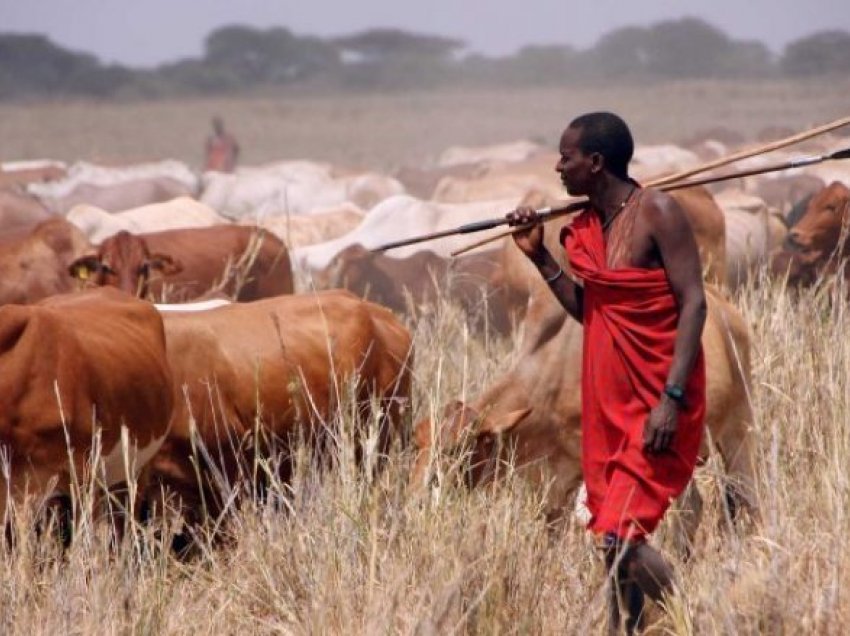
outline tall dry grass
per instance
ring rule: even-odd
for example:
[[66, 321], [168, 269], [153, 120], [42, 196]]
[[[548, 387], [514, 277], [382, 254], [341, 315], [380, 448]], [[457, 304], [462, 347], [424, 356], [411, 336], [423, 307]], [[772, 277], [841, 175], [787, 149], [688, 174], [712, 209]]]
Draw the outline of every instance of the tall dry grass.
[[[0, 629], [5, 634], [244, 633], [323, 634], [601, 634], [605, 613], [602, 566], [583, 529], [574, 521], [556, 535], [549, 534], [540, 516], [541, 497], [509, 474], [501, 485], [471, 493], [460, 486], [448, 461], [429, 490], [408, 490], [409, 453], [395, 448], [381, 473], [366, 472], [357, 465], [350, 409], [342, 408], [336, 417], [337, 442], [330, 467], [313, 467], [302, 448], [292, 484], [272, 483], [263, 502], [246, 504], [225, 521], [230, 540], [216, 546], [201, 538], [198, 558], [178, 562], [156, 537], [157, 528], [141, 527], [131, 531], [117, 549], [111, 549], [108, 529], [91, 510], [78, 516], [76, 540], [64, 555], [47, 536], [36, 537], [21, 520], [16, 547], [0, 546]], [[651, 634], [844, 634], [850, 615], [850, 542], [846, 539], [850, 476], [850, 340], [846, 336], [850, 322], [843, 291], [830, 284], [795, 297], [777, 286], [764, 284], [742, 291], [736, 300], [753, 329], [754, 382], [752, 389], [758, 439], [758, 484], [764, 519], [753, 528], [730, 528], [720, 507], [722, 476], [716, 461], [709, 461], [697, 478], [707, 504], [692, 557], [684, 562], [663, 530], [655, 541], [674, 562], [682, 591], [666, 615], [653, 611]], [[470, 332], [463, 317], [452, 307], [442, 306], [416, 320], [415, 415], [428, 415], [449, 399], [476, 394], [510, 363], [516, 349], [514, 340]]]

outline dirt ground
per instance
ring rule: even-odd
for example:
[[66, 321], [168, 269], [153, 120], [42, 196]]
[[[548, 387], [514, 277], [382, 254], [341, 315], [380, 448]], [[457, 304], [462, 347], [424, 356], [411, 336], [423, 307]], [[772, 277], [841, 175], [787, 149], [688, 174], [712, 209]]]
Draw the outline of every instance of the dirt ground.
[[120, 163], [167, 158], [180, 159], [197, 168], [212, 114], [220, 114], [241, 142], [244, 163], [259, 163], [276, 159], [301, 158], [331, 161], [338, 165], [384, 170], [430, 162], [443, 149], [454, 144], [487, 144], [526, 138], [554, 146], [561, 129], [573, 116], [591, 110], [612, 110], [627, 118], [639, 143], [677, 142], [701, 130], [723, 126], [754, 140], [762, 129], [773, 126], [797, 130], [849, 114], [850, 77], [801, 81], [690, 81], [647, 86], [614, 86], [607, 88], [484, 90], [375, 94], [255, 96], [251, 97], [138, 102], [134, 103], [58, 102], [27, 104], [0, 104], [0, 160], [47, 158]]

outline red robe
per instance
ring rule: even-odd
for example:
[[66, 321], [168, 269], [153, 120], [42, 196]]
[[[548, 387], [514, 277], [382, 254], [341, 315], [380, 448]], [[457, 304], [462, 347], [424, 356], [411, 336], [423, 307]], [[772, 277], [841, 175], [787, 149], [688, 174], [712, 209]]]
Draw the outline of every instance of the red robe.
[[620, 268], [608, 269], [602, 228], [597, 214], [589, 209], [564, 230], [563, 241], [573, 273], [583, 281], [584, 329], [582, 379], [582, 465], [588, 495], [587, 504], [592, 516], [587, 528], [599, 535], [613, 534], [622, 539], [640, 541], [657, 527], [670, 503], [687, 485], [695, 468], [702, 435], [705, 410], [705, 368], [702, 347], [685, 388], [685, 406], [679, 409], [678, 428], [669, 451], [656, 455], [643, 452], [644, 427], [651, 409], [660, 401], [673, 357], [679, 311], [664, 269]]

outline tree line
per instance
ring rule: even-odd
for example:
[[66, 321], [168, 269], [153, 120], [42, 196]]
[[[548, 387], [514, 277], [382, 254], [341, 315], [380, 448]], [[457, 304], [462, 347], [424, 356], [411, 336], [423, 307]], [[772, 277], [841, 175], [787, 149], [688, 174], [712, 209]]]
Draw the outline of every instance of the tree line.
[[174, 61], [150, 70], [104, 64], [93, 55], [64, 49], [42, 35], [0, 34], [0, 96], [2, 100], [57, 97], [136, 98], [230, 94], [272, 87], [310, 87], [333, 90], [390, 90], [461, 85], [506, 86], [529, 85], [565, 85], [613, 80], [628, 82], [658, 79], [800, 77], [829, 74], [850, 74], [850, 33], [838, 30], [817, 32], [789, 43], [778, 56], [759, 41], [733, 39], [716, 27], [697, 18], [657, 22], [649, 27], [624, 27], [608, 33], [585, 51], [561, 44], [526, 46], [511, 56], [495, 57], [466, 53], [466, 43], [456, 39], [392, 29], [373, 29], [334, 39], [299, 35], [283, 27], [260, 29], [244, 26], [227, 26], [214, 30], [205, 38], [202, 57]]

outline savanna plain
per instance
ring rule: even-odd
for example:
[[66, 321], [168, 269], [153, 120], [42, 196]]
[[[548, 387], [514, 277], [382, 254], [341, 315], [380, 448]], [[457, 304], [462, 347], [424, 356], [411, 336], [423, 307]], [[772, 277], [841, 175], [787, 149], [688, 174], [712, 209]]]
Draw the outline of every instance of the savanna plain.
[[[344, 404], [327, 424], [337, 433], [331, 461], [317, 468], [302, 448], [292, 482], [275, 481], [270, 463], [253, 467], [272, 476], [262, 502], [245, 505], [222, 520], [223, 542], [199, 536], [197, 554], [190, 560], [177, 560], [158, 538], [161, 527], [132, 527], [120, 545], [111, 547], [107, 527], [93, 515], [85, 476], [78, 496], [83, 510], [75, 520], [75, 540], [65, 553], [50, 537], [29, 531], [22, 513], [14, 545], [0, 541], [0, 630], [7, 634], [283, 633], [288, 634], [603, 634], [606, 607], [602, 562], [578, 520], [552, 532], [541, 517], [542, 497], [505, 468], [502, 484], [473, 492], [462, 487], [458, 456], [435, 463], [436, 479], [424, 490], [408, 487], [412, 451], [396, 446], [380, 471], [365, 470], [355, 460], [357, 444], [371, 446], [353, 431], [351, 409]], [[700, 130], [723, 125], [752, 140], [768, 126], [800, 129], [848, 114], [849, 78], [826, 81], [688, 82], [673, 84], [373, 95], [259, 95], [244, 98], [134, 103], [68, 103], [0, 104], [0, 136], [4, 160], [43, 157], [123, 162], [173, 157], [197, 166], [210, 116], [220, 113], [241, 142], [245, 164], [298, 157], [389, 171], [403, 165], [428, 164], [444, 147], [531, 138], [552, 145], [571, 116], [590, 109], [613, 109], [631, 122], [639, 143], [676, 142]], [[681, 592], [665, 613], [652, 612], [648, 634], [844, 634], [850, 621], [850, 549], [846, 529], [850, 504], [850, 317], [843, 283], [829, 280], [799, 294], [761, 278], [732, 298], [751, 327], [758, 490], [761, 519], [731, 524], [722, 509], [723, 467], [712, 457], [698, 471], [696, 481], [705, 499], [702, 523], [687, 559], [664, 527], [654, 541], [675, 563]], [[457, 308], [443, 302], [408, 321], [416, 346], [411, 421], [434, 414], [449, 400], [476, 396], [513, 362], [523, 328], [506, 337], [470, 326]]]

